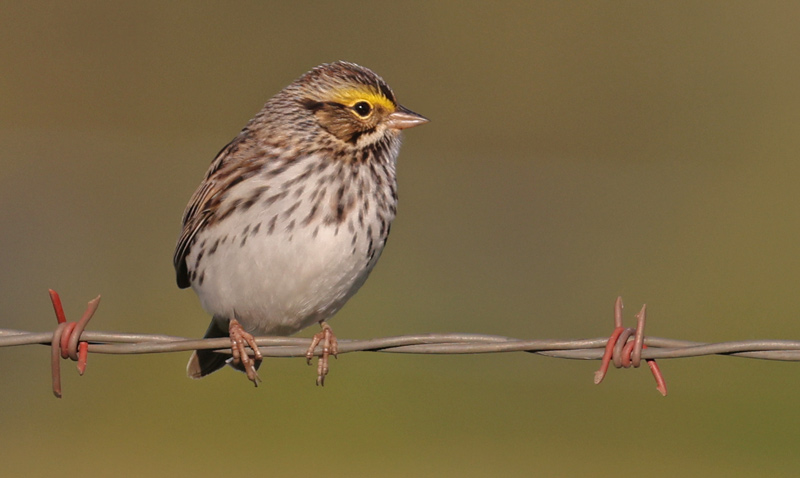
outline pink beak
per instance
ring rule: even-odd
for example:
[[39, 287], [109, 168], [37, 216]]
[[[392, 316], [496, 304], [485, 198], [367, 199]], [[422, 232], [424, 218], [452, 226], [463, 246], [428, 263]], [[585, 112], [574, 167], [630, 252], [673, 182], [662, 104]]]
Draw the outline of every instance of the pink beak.
[[399, 105], [395, 111], [388, 116], [387, 123], [389, 128], [400, 130], [406, 129], [429, 122], [428, 119], [400, 105]]

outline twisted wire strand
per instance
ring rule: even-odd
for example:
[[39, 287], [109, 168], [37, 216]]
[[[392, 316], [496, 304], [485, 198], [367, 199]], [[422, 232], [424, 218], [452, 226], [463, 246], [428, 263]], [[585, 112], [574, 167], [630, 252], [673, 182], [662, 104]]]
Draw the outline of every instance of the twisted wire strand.
[[[444, 334], [419, 334], [359, 340], [339, 340], [339, 353], [372, 352], [419, 354], [472, 354], [514, 352], [530, 352], [550, 357], [583, 360], [600, 360], [609, 337], [582, 339], [548, 339], [530, 340], [491, 335], [448, 333]], [[642, 350], [642, 359], [668, 359], [720, 355], [780, 361], [800, 361], [800, 341], [780, 340], [752, 340], [706, 343], [647, 336], [643, 342], [649, 347]], [[88, 352], [106, 354], [139, 354], [180, 352], [201, 349], [211, 349], [230, 354], [230, 342], [229, 338], [195, 339], [164, 335], [92, 331], [86, 330], [80, 336], [81, 340], [89, 342]], [[284, 337], [257, 337], [256, 342], [265, 357], [304, 357], [311, 339]], [[33, 332], [0, 328], [0, 347], [6, 347], [39, 344], [50, 346], [55, 332]]]
[[[470, 334], [420, 334], [360, 340], [338, 340], [338, 354], [363, 351], [416, 354], [473, 354], [515, 352], [528, 352], [556, 358], [587, 360], [601, 360], [600, 369], [595, 372], [594, 384], [602, 383], [611, 363], [617, 368], [639, 367], [642, 360], [646, 362], [662, 395], [667, 396], [667, 385], [655, 359], [695, 357], [709, 355], [726, 355], [780, 361], [800, 361], [800, 341], [772, 340], [754, 340], [714, 343], [704, 343], [645, 336], [646, 305], [636, 314], [637, 328], [623, 327], [623, 300], [618, 296], [614, 308], [614, 331], [609, 338], [528, 340], [494, 335]], [[39, 344], [51, 346], [51, 371], [54, 396], [61, 398], [60, 358], [77, 361], [79, 374], [84, 375], [89, 352], [109, 354], [134, 354], [178, 352], [205, 349], [231, 355], [231, 338], [195, 339], [163, 335], [92, 331], [84, 330], [99, 305], [100, 296], [88, 302], [86, 311], [78, 322], [67, 322], [58, 292], [49, 290], [58, 324], [54, 331], [40, 333], [0, 328], [0, 347], [7, 347]], [[257, 337], [253, 346], [262, 356], [273, 357], [320, 357], [320, 369], [326, 365], [329, 350], [326, 345], [320, 350], [313, 339], [285, 337]], [[254, 351], [241, 348], [233, 357], [234, 363], [243, 352], [254, 356]], [[318, 378], [317, 385], [324, 383]]]

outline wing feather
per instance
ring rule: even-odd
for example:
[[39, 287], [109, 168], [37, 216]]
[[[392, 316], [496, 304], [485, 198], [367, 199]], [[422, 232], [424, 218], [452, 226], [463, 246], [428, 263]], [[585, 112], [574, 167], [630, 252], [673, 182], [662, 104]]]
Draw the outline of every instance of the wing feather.
[[221, 197], [224, 192], [229, 181], [225, 180], [229, 174], [219, 174], [226, 171], [225, 166], [230, 163], [231, 153], [235, 153], [238, 149], [236, 146], [246, 139], [245, 130], [242, 133], [220, 150], [208, 170], [204, 179], [192, 196], [184, 212], [182, 220], [182, 231], [176, 246], [173, 258], [173, 262], [176, 272], [177, 285], [181, 288], [186, 288], [191, 285], [186, 261], [186, 257], [197, 234], [201, 230], [212, 220], [218, 209]]

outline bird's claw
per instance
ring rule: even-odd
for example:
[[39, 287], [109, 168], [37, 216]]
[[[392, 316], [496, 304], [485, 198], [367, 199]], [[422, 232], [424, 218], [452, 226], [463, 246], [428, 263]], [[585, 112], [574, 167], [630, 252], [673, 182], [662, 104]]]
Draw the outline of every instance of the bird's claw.
[[317, 347], [321, 342], [322, 346], [322, 352], [318, 361], [316, 385], [320, 386], [324, 386], [324, 381], [329, 369], [329, 356], [337, 357], [338, 353], [338, 342], [330, 326], [325, 322], [321, 322], [322, 330], [313, 336], [311, 344], [306, 353], [307, 363], [310, 365], [315, 353]]

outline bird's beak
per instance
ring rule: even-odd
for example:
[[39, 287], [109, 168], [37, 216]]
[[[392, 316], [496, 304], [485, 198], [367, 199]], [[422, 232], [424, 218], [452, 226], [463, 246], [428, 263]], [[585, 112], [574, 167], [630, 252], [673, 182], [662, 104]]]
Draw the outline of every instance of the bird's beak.
[[393, 129], [402, 130], [426, 123], [429, 121], [428, 119], [400, 105], [399, 105], [396, 110], [387, 117], [387, 123], [389, 128]]

